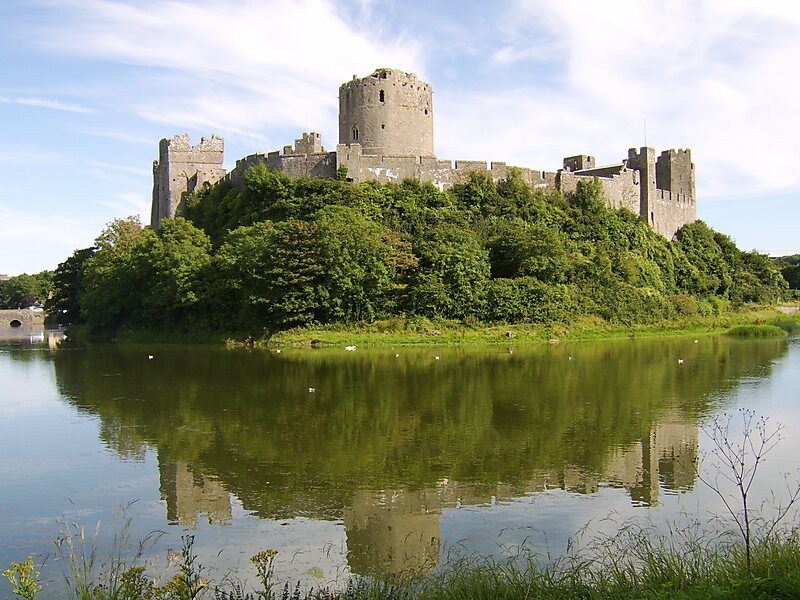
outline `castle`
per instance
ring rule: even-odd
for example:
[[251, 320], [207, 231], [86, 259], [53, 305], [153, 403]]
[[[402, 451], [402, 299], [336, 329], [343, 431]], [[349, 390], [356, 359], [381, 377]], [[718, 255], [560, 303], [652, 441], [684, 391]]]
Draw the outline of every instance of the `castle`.
[[[279, 151], [251, 155], [238, 160], [234, 169], [227, 173], [222, 166], [224, 143], [221, 137], [202, 138], [199, 144], [192, 146], [187, 134], [160, 140], [159, 158], [153, 165], [154, 181], [151, 226], [157, 229], [160, 219], [176, 216], [187, 193], [226, 178], [235, 186], [242, 186], [246, 170], [257, 164], [298, 177], [304, 176], [333, 179], [341, 169], [350, 181], [376, 180], [382, 182], [398, 182], [408, 178], [430, 181], [443, 191], [464, 180], [470, 171], [485, 171], [496, 181], [506, 178], [510, 167], [505, 162], [455, 161], [436, 159], [433, 150], [433, 107], [431, 86], [410, 73], [381, 67], [367, 77], [354, 79], [341, 85], [339, 91], [339, 141], [335, 151], [325, 151], [318, 132], [307, 133]], [[601, 184], [607, 200], [614, 208], [626, 208], [645, 219], [659, 233], [670, 239], [682, 225], [696, 220], [695, 170], [689, 150], [666, 150], [657, 157], [654, 148], [629, 149], [627, 158], [615, 165], [597, 166], [594, 156], [580, 155], [563, 158], [563, 168], [556, 171], [541, 171], [523, 167], [519, 169], [525, 181], [536, 189], [574, 192], [582, 179], [594, 178]]]

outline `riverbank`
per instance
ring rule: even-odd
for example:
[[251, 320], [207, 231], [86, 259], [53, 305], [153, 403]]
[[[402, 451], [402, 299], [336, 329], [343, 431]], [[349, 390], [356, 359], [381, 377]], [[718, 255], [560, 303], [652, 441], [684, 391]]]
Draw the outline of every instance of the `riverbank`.
[[[627, 325], [612, 324], [597, 318], [584, 317], [569, 324], [516, 324], [500, 325], [468, 324], [443, 320], [397, 318], [368, 324], [348, 325], [337, 325], [297, 328], [277, 333], [268, 339], [251, 341], [254, 346], [290, 347], [433, 345], [549, 344], [574, 341], [633, 338], [717, 335], [739, 326], [773, 325], [789, 332], [800, 330], [800, 318], [797, 314], [789, 315], [775, 307], [758, 306], [721, 315], [684, 317], [645, 325]], [[228, 344], [236, 345], [240, 343], [229, 339]]]
[[[660, 321], [656, 323], [628, 325], [611, 323], [595, 317], [581, 317], [567, 324], [540, 324], [536, 323], [488, 324], [416, 317], [396, 317], [369, 323], [335, 324], [294, 328], [259, 338], [247, 337], [234, 332], [210, 331], [199, 328], [184, 332], [129, 329], [118, 332], [112, 341], [139, 343], [183, 343], [274, 348], [288, 347], [303, 348], [349, 346], [374, 347], [405, 346], [488, 345], [510, 345], [551, 344], [569, 341], [604, 340], [635, 338], [718, 335], [738, 326], [772, 325], [789, 332], [800, 331], [800, 313], [797, 305], [768, 306], [758, 305], [716, 315], [697, 315]], [[101, 335], [94, 334], [82, 327], [69, 327], [69, 338], [81, 341], [110, 341]]]

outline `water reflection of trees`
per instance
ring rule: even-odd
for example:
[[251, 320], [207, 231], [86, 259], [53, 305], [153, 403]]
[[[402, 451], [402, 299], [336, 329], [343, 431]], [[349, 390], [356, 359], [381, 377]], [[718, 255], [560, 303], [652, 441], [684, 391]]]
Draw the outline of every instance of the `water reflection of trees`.
[[345, 519], [351, 563], [357, 572], [371, 572], [354, 565], [386, 563], [377, 570], [392, 571], [410, 555], [430, 563], [438, 543], [438, 510], [452, 502], [479, 503], [555, 487], [580, 492], [593, 492], [602, 482], [627, 488], [634, 502], [656, 504], [660, 487], [678, 490], [694, 485], [690, 464], [697, 447], [697, 422], [714, 398], [722, 397], [743, 378], [765, 374], [786, 346], [781, 342], [747, 342], [706, 339], [697, 344], [687, 341], [624, 342], [524, 349], [409, 349], [347, 353], [340, 350], [265, 352], [228, 351], [201, 347], [105, 346], [54, 354], [57, 378], [62, 394], [80, 410], [100, 416], [102, 440], [124, 457], [135, 457], [146, 445], [158, 449], [162, 490], [174, 520], [189, 519], [194, 510], [225, 518], [224, 489], [235, 494], [247, 509], [270, 519], [297, 516]]

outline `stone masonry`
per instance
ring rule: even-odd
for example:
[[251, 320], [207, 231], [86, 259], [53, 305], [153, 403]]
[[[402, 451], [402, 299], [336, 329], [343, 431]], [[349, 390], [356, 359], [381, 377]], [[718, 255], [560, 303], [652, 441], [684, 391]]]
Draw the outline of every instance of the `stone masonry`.
[[[159, 219], [179, 215], [186, 194], [227, 177], [235, 186], [242, 186], [245, 171], [258, 163], [296, 177], [334, 178], [340, 168], [345, 167], [348, 179], [354, 182], [369, 180], [399, 182], [407, 178], [429, 181], [443, 191], [463, 181], [472, 170], [486, 172], [496, 181], [506, 178], [510, 167], [503, 162], [437, 160], [433, 151], [433, 107], [431, 86], [410, 73], [395, 69], [380, 68], [365, 78], [354, 77], [339, 88], [339, 141], [334, 152], [323, 149], [319, 132], [310, 132], [278, 151], [253, 155], [237, 160], [235, 168], [228, 173], [222, 168], [223, 141], [220, 137], [203, 138], [197, 146], [191, 146], [187, 134], [161, 140], [159, 158], [153, 165], [154, 181], [151, 227], [158, 228]], [[644, 218], [659, 233], [670, 239], [681, 226], [696, 220], [695, 168], [688, 149], [663, 151], [657, 158], [654, 148], [629, 149], [627, 158], [611, 165], [597, 166], [593, 155], [577, 155], [564, 158], [561, 169], [546, 172], [518, 166], [524, 179], [535, 189], [558, 190], [566, 194], [574, 192], [579, 181], [591, 178], [600, 182], [609, 204], [616, 208], [625, 208]]]
[[153, 162], [153, 199], [151, 213], [151, 226], [157, 229], [160, 219], [174, 217], [182, 207], [186, 195], [203, 185], [211, 185], [226, 175], [223, 163], [224, 142], [221, 137], [202, 138], [200, 143], [191, 147], [188, 134], [180, 134], [170, 138], [161, 140], [159, 148], [159, 160]]

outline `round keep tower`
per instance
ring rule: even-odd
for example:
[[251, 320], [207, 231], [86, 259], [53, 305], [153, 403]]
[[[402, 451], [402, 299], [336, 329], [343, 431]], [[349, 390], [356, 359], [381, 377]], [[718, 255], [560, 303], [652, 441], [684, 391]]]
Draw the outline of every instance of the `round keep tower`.
[[360, 144], [364, 155], [384, 155], [433, 157], [433, 123], [432, 90], [430, 85], [418, 79], [415, 74], [387, 68], [380, 68], [370, 75], [360, 79], [354, 75], [353, 80], [341, 85], [339, 91], [339, 144]]

